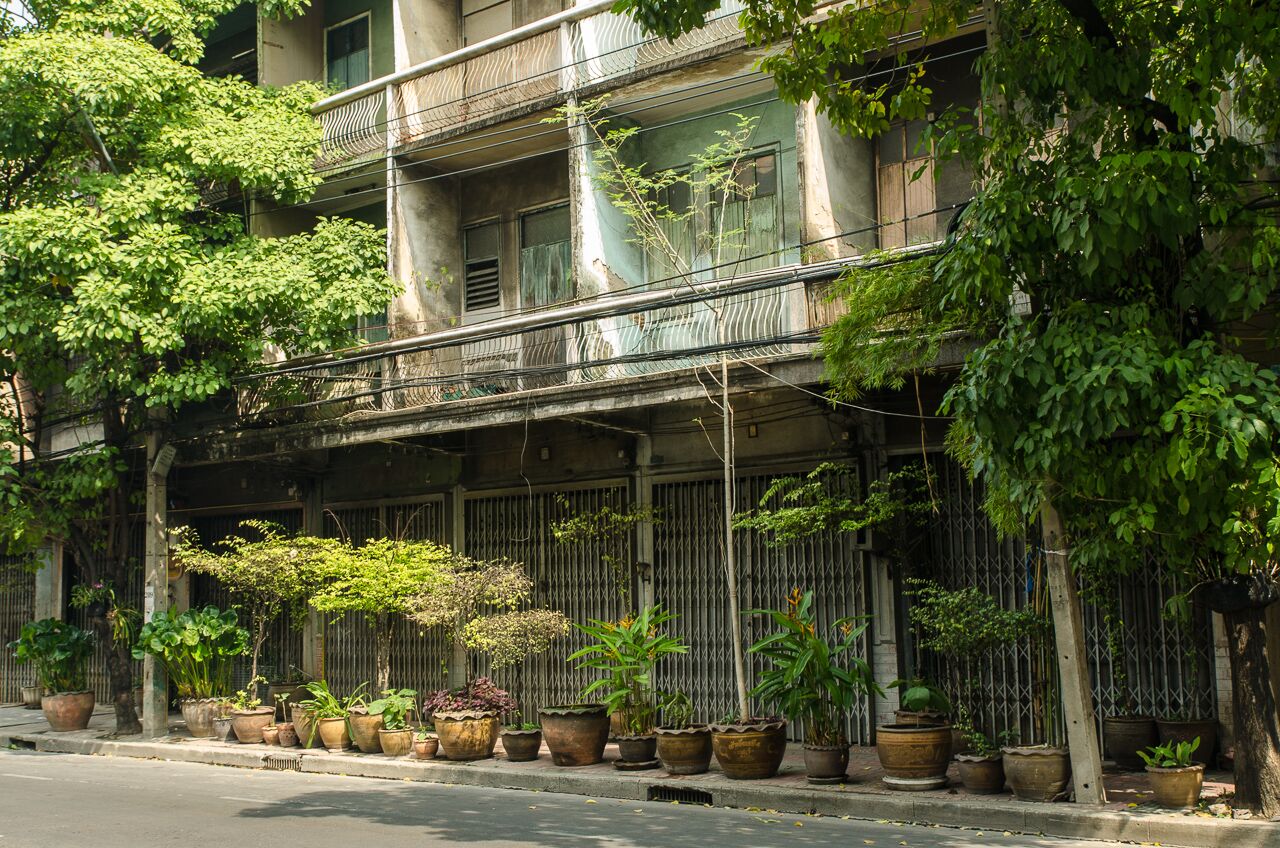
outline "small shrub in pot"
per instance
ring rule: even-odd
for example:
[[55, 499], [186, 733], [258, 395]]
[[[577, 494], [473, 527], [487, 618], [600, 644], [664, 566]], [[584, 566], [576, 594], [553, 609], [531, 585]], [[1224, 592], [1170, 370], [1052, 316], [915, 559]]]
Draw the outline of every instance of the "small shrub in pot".
[[264, 677], [255, 677], [248, 682], [244, 689], [237, 691], [230, 701], [230, 711], [233, 729], [238, 741], [243, 744], [250, 744], [264, 742], [263, 729], [274, 722], [274, 707], [263, 706], [261, 700], [256, 694], [259, 683], [267, 683]]
[[424, 712], [430, 715], [440, 741], [440, 747], [448, 759], [465, 761], [485, 759], [492, 756], [497, 741], [501, 715], [516, 711], [517, 704], [510, 694], [496, 685], [488, 677], [478, 677], [459, 688], [439, 690], [428, 694], [423, 703]]
[[693, 723], [694, 705], [685, 693], [677, 691], [666, 696], [661, 706], [662, 723], [655, 729], [657, 740], [656, 754], [664, 769], [670, 774], [679, 775], [701, 774], [707, 771], [712, 757], [712, 742], [710, 729], [707, 725]]
[[522, 723], [504, 728], [501, 734], [503, 749], [509, 761], [517, 762], [537, 761], [542, 743], [542, 733], [539, 725], [530, 723]]
[[81, 730], [86, 728], [93, 711], [94, 697], [87, 684], [87, 664], [93, 653], [95, 641], [92, 633], [66, 622], [50, 618], [27, 623], [20, 628], [19, 637], [8, 645], [19, 664], [30, 662], [35, 665], [37, 678], [45, 693], [41, 699], [41, 708], [52, 730], [57, 731]]
[[1139, 756], [1145, 761], [1156, 802], [1162, 806], [1176, 809], [1193, 807], [1197, 804], [1203, 784], [1205, 766], [1193, 759], [1201, 740], [1196, 738], [1190, 741], [1182, 741], [1151, 746], [1144, 751], [1139, 751]]
[[389, 756], [405, 756], [412, 750], [413, 732], [407, 722], [408, 715], [416, 710], [416, 702], [417, 692], [412, 689], [389, 689], [382, 692], [381, 697], [369, 703], [368, 714], [381, 717], [382, 725], [378, 732], [380, 739], [381, 751]]

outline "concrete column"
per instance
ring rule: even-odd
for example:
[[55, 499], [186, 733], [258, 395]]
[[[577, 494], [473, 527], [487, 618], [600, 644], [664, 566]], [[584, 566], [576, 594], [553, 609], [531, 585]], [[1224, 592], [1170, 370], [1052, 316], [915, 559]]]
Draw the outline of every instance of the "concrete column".
[[[633, 561], [638, 565], [636, 603], [638, 607], [653, 605], [656, 601], [654, 583], [654, 556], [655, 548], [653, 522], [638, 522], [634, 527], [635, 533], [633, 541]], [[632, 503], [638, 509], [648, 509], [653, 507], [652, 438], [648, 435], [636, 435], [635, 470], [632, 476]]]
[[36, 555], [41, 564], [34, 577], [35, 585], [35, 593], [33, 615], [36, 620], [48, 618], [63, 619], [64, 602], [63, 591], [63, 545], [55, 542], [40, 550]]
[[[397, 337], [441, 329], [462, 314], [462, 293], [464, 266], [461, 238], [462, 223], [459, 186], [457, 178], [420, 180], [433, 174], [430, 168], [409, 166], [403, 160], [395, 164], [406, 168], [393, 174], [392, 206], [388, 211], [390, 274], [404, 286], [404, 292], [394, 300], [390, 309], [391, 333]], [[456, 349], [432, 352], [430, 361], [438, 367], [447, 367], [445, 359], [458, 354]]]
[[[1229, 654], [1229, 640], [1223, 616], [1219, 613], [1212, 613], [1212, 626], [1213, 648], [1212, 656], [1213, 674], [1215, 685], [1215, 695], [1220, 737], [1220, 750], [1224, 752], [1231, 749], [1235, 743], [1235, 732], [1233, 686]], [[1273, 672], [1279, 663], [1273, 662]]]
[[[898, 625], [894, 564], [885, 558], [865, 553], [864, 558], [869, 579], [869, 597], [872, 616], [869, 635], [870, 663], [875, 680], [885, 689], [884, 695], [874, 699], [872, 719], [873, 728], [881, 724], [896, 722], [894, 713], [900, 706], [898, 689], [886, 686], [892, 681], [902, 676], [899, 664]], [[887, 469], [887, 456], [883, 447], [886, 440], [884, 417], [871, 415], [859, 422], [860, 437], [857, 441], [873, 446], [863, 453], [862, 461], [868, 481], [881, 477]]]
[[[150, 426], [145, 437], [147, 464], [146, 491], [145, 581], [143, 607], [144, 621], [149, 621], [158, 613], [164, 613], [169, 606], [168, 575], [167, 481], [169, 461], [157, 462], [161, 455], [163, 434], [161, 428], [166, 419], [165, 410], [149, 410]], [[144, 658], [143, 679], [143, 735], [152, 738], [166, 736], [168, 732], [168, 682], [162, 665], [154, 655], [148, 654]]]
[[[302, 671], [312, 679], [323, 680], [325, 675], [324, 648], [324, 615], [308, 607], [307, 617], [303, 624], [302, 643]], [[302, 531], [304, 535], [319, 537], [324, 535], [323, 490], [322, 480], [317, 479], [307, 488], [304, 498], [302, 521]]]
[[[465, 507], [464, 488], [460, 485], [456, 485], [445, 495], [445, 517], [450, 539], [451, 546], [456, 553], [465, 554], [466, 550], [465, 525]], [[456, 688], [465, 685], [467, 673], [467, 658], [465, 648], [461, 643], [455, 642], [451, 647], [451, 655], [448, 668], [447, 683], [448, 688]]]
[[[796, 126], [801, 224], [801, 241], [808, 245], [803, 252], [803, 260], [807, 262], [858, 255], [876, 247], [879, 241], [874, 226], [877, 222], [875, 154], [872, 141], [845, 136], [838, 132], [827, 118], [817, 112], [815, 100], [798, 105]], [[837, 234], [859, 229], [859, 233], [843, 236]]]

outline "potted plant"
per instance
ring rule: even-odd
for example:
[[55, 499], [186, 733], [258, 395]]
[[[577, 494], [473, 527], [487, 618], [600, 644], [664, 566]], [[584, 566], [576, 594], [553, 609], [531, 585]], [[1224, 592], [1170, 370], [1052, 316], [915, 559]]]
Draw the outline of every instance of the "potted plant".
[[[970, 728], [965, 734], [966, 750], [955, 755], [958, 765], [961, 782], [967, 791], [976, 794], [994, 794], [1003, 792], [1006, 781], [1001, 746], [993, 743], [985, 734]], [[1002, 741], [1008, 745], [1012, 734], [1006, 730], [1002, 735]]]
[[304, 704], [310, 698], [305, 698], [290, 705], [290, 710], [295, 732], [298, 736], [299, 744], [304, 748], [310, 749], [320, 744], [320, 740], [316, 728], [314, 713]]
[[344, 698], [339, 697], [330, 690], [326, 681], [321, 680], [308, 683], [306, 687], [311, 697], [305, 700], [301, 704], [312, 723], [309, 729], [309, 736], [318, 737], [329, 752], [338, 753], [350, 747], [351, 742], [347, 721], [350, 707], [362, 698], [363, 683], [350, 695]]
[[292, 722], [282, 722], [277, 725], [278, 737], [278, 744], [283, 748], [291, 748], [297, 745], [299, 741], [297, 732], [295, 726]]
[[43, 690], [41, 708], [52, 731], [85, 730], [93, 711], [95, 694], [87, 688], [87, 664], [93, 653], [95, 643], [92, 633], [60, 620], [49, 618], [24, 624], [20, 629], [18, 638], [8, 644], [19, 664], [30, 662], [34, 664], [38, 680]]
[[21, 697], [23, 704], [23, 708], [29, 710], [41, 709], [42, 687], [38, 685], [24, 686], [21, 687]]
[[264, 741], [263, 729], [274, 722], [275, 711], [273, 707], [262, 705], [262, 700], [257, 696], [258, 684], [266, 682], [265, 678], [255, 677], [248, 682], [244, 689], [237, 691], [230, 700], [230, 714], [232, 718], [232, 727], [238, 741], [243, 744], [252, 744]]
[[379, 731], [383, 728], [383, 717], [379, 714], [370, 714], [367, 698], [361, 695], [353, 697], [348, 705], [347, 724], [352, 743], [361, 753], [382, 753]]
[[900, 679], [893, 681], [889, 686], [899, 690], [899, 708], [895, 710], [895, 723], [901, 725], [929, 725], [933, 726], [947, 724], [952, 710], [951, 701], [943, 690], [931, 681], [916, 677], [908, 680]]
[[542, 741], [542, 734], [541, 729], [537, 724], [527, 723], [522, 723], [505, 727], [501, 734], [503, 749], [509, 761], [518, 762], [534, 761], [538, 759]]
[[439, 744], [438, 736], [429, 725], [418, 730], [414, 743], [414, 754], [419, 759], [431, 759], [436, 756]]
[[1194, 761], [1206, 765], [1211, 763], [1217, 740], [1217, 723], [1215, 719], [1200, 717], [1188, 712], [1183, 712], [1161, 717], [1156, 720], [1160, 744], [1167, 746], [1198, 739], [1199, 743], [1193, 751]]
[[135, 659], [142, 659], [147, 653], [156, 656], [163, 666], [170, 682], [177, 690], [181, 710], [189, 732], [198, 738], [214, 735], [213, 721], [221, 714], [226, 697], [230, 695], [233, 660], [248, 651], [249, 633], [239, 625], [235, 610], [222, 611], [212, 605], [201, 609], [192, 609], [179, 613], [173, 609], [157, 613], [141, 629], [132, 653]]
[[[654, 725], [657, 711], [656, 694], [651, 683], [655, 666], [666, 656], [687, 653], [688, 647], [662, 629], [676, 617], [657, 605], [647, 606], [615, 623], [591, 619], [587, 625], [574, 625], [579, 631], [594, 640], [568, 657], [567, 661], [576, 661], [578, 670], [602, 671], [605, 676], [589, 683], [580, 694], [585, 701], [599, 696], [609, 715], [621, 714], [624, 734], [617, 738], [621, 767], [657, 767]], [[548, 745], [557, 764], [563, 759], [599, 761], [603, 755], [603, 742], [599, 742], [599, 751], [593, 752], [600, 732], [578, 709], [567, 715], [557, 715], [556, 707], [542, 711], [551, 717], [554, 725], [547, 728]]]
[[817, 784], [840, 783], [846, 779], [850, 743], [844, 727], [857, 699], [881, 692], [866, 661], [855, 654], [857, 643], [867, 626], [850, 616], [833, 621], [829, 634], [820, 632], [813, 609], [813, 593], [796, 589], [788, 596], [786, 610], [754, 610], [750, 612], [768, 616], [777, 629], [751, 646], [750, 652], [764, 658], [770, 665], [759, 674], [759, 681], [752, 694], [793, 722], [801, 724], [804, 734], [804, 758], [809, 782]]
[[368, 704], [368, 714], [381, 718], [382, 726], [378, 729], [381, 751], [389, 756], [406, 756], [413, 748], [413, 732], [407, 722], [408, 715], [415, 711], [417, 691], [410, 689], [389, 689], [382, 692], [382, 696]]
[[127, 658], [131, 652], [142, 616], [138, 610], [120, 601], [111, 580], [96, 580], [90, 583], [77, 585], [72, 588], [68, 607], [85, 610], [88, 629], [100, 635], [109, 634], [110, 646], [106, 651], [109, 674], [113, 677], [112, 698], [119, 730], [123, 723], [133, 723], [142, 712], [141, 678], [129, 672], [136, 686], [124, 691], [116, 691], [115, 684], [123, 682], [121, 674], [111, 672], [111, 665], [128, 667]]
[[212, 735], [215, 740], [227, 743], [238, 743], [238, 738], [234, 731], [234, 717], [230, 714], [231, 706], [229, 701], [225, 699], [218, 699], [213, 702], [214, 710], [212, 724]]
[[278, 725], [273, 724], [269, 724], [262, 728], [262, 739], [263, 743], [269, 746], [274, 746], [279, 744], [279, 734], [280, 730]]
[[492, 757], [497, 738], [501, 715], [515, 711], [518, 706], [510, 694], [497, 686], [488, 677], [477, 677], [460, 688], [439, 690], [429, 694], [424, 701], [424, 710], [435, 725], [440, 747], [449, 760], [468, 761]]
[[1175, 808], [1193, 807], [1197, 804], [1203, 784], [1205, 764], [1194, 761], [1193, 756], [1200, 743], [1199, 738], [1188, 741], [1181, 741], [1152, 746], [1145, 751], [1140, 751], [1139, 756], [1144, 760], [1157, 803], [1164, 807]]
[[657, 741], [656, 754], [664, 769], [670, 774], [679, 775], [701, 774], [707, 771], [712, 757], [712, 742], [710, 729], [707, 725], [693, 723], [694, 708], [691, 700], [684, 692], [676, 691], [666, 696], [662, 702], [660, 711], [662, 722], [655, 730]]

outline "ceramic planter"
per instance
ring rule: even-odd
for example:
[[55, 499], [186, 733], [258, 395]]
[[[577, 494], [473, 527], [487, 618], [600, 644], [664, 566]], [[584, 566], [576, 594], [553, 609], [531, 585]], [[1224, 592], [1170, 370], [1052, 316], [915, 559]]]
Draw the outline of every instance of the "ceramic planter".
[[895, 724], [905, 726], [918, 726], [922, 725], [933, 726], [939, 726], [949, 723], [947, 714], [939, 711], [929, 710], [916, 711], [899, 709], [895, 711]]
[[952, 728], [948, 725], [929, 726], [891, 724], [878, 727], [876, 739], [877, 754], [884, 772], [883, 781], [888, 788], [904, 791], [918, 791], [943, 787], [947, 784], [947, 771], [951, 758], [953, 741]]
[[811, 784], [828, 784], [841, 783], [846, 781], [849, 758], [849, 745], [831, 746], [819, 746], [805, 744], [803, 750], [803, 754], [807, 779]]
[[493, 711], [453, 711], [449, 712], [436, 712], [433, 717], [440, 748], [448, 759], [459, 761], [473, 761], [492, 757], [498, 736], [499, 726], [498, 714]]
[[262, 741], [269, 746], [275, 746], [279, 744], [279, 735], [280, 731], [278, 725], [268, 725], [262, 729]]
[[333, 753], [341, 752], [351, 746], [351, 740], [348, 730], [346, 717], [327, 717], [318, 719], [316, 723], [319, 737], [322, 743], [327, 750]]
[[38, 686], [24, 686], [20, 689], [24, 708], [30, 710], [41, 709], [41, 688]]
[[1157, 743], [1157, 729], [1155, 720], [1147, 716], [1125, 716], [1106, 716], [1103, 721], [1103, 733], [1105, 749], [1117, 766], [1130, 770], [1141, 770], [1145, 764], [1137, 753]]
[[538, 759], [542, 742], [542, 735], [541, 730], [537, 729], [532, 730], [508, 729], [501, 732], [503, 749], [509, 761], [518, 762], [526, 762]]
[[1213, 763], [1213, 754], [1216, 746], [1217, 732], [1217, 722], [1213, 719], [1198, 719], [1186, 720], [1158, 719], [1157, 724], [1159, 737], [1162, 744], [1189, 742], [1199, 737], [1201, 741], [1191, 758], [1195, 763], [1208, 764]]
[[606, 707], [600, 704], [581, 704], [547, 707], [540, 709], [540, 721], [543, 731], [543, 736], [556, 766], [573, 767], [589, 765], [601, 762], [609, 734], [610, 722]]
[[630, 734], [616, 737], [620, 759], [614, 765], [622, 769], [643, 766], [655, 768], [659, 765], [656, 757], [657, 737], [653, 734]]
[[424, 760], [435, 758], [437, 754], [439, 745], [439, 740], [437, 736], [432, 735], [425, 739], [414, 739], [414, 751], [416, 758]]
[[296, 746], [299, 741], [295, 726], [290, 722], [285, 722], [277, 725], [278, 735], [278, 744], [283, 748], [291, 748]]
[[351, 711], [348, 717], [349, 727], [352, 741], [362, 753], [378, 753], [382, 752], [379, 733], [383, 726], [383, 715], [370, 715], [365, 708], [358, 708]]
[[1179, 768], [1163, 768], [1151, 766], [1146, 767], [1150, 780], [1156, 803], [1163, 807], [1177, 809], [1192, 807], [1197, 804], [1203, 784], [1204, 766], [1198, 765]]
[[223, 712], [225, 703], [222, 699], [214, 698], [206, 699], [183, 699], [179, 701], [179, 707], [188, 731], [194, 738], [207, 738], [215, 735], [213, 724], [214, 720]]
[[233, 728], [233, 717], [230, 715], [220, 715], [214, 719], [214, 739], [221, 742], [233, 743], [237, 743], [238, 739]]
[[263, 706], [248, 710], [235, 710], [231, 711], [232, 727], [238, 741], [243, 744], [253, 744], [263, 742], [263, 729], [274, 722], [274, 708]]
[[1071, 766], [1068, 752], [1065, 748], [1047, 747], [1008, 747], [1003, 749], [1003, 764], [1007, 780], [1016, 798], [1031, 801], [1052, 801], [1066, 796], [1070, 788]]
[[744, 780], [769, 778], [777, 774], [786, 748], [786, 721], [779, 719], [760, 718], [744, 723], [711, 725], [713, 753], [724, 774], [731, 779]]
[[307, 749], [318, 747], [321, 743], [313, 714], [296, 703], [291, 709], [295, 731], [302, 747]]
[[389, 756], [397, 757], [405, 756], [413, 750], [413, 730], [409, 728], [403, 728], [395, 730], [387, 730], [381, 727], [378, 731], [381, 752]]
[[93, 691], [83, 691], [79, 692], [61, 693], [42, 696], [41, 709], [52, 731], [63, 732], [86, 729], [94, 708], [95, 699]]
[[956, 755], [961, 782], [967, 791], [976, 794], [995, 794], [1003, 792], [1006, 781], [1002, 754], [981, 755], [965, 753]]
[[657, 739], [657, 755], [664, 769], [670, 774], [679, 775], [701, 774], [708, 770], [712, 755], [712, 739], [710, 730], [705, 724], [683, 728], [657, 728], [655, 732]]

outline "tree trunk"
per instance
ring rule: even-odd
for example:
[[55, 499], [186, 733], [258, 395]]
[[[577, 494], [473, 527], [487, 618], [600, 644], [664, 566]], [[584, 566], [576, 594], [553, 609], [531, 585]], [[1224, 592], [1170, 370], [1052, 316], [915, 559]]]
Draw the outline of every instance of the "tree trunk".
[[115, 711], [116, 725], [115, 733], [119, 735], [130, 735], [142, 733], [142, 727], [138, 717], [133, 697], [133, 676], [129, 646], [113, 642], [110, 623], [105, 617], [95, 617], [93, 621], [93, 629], [100, 643], [111, 647], [106, 651], [106, 662], [111, 691], [111, 702]]
[[393, 635], [393, 624], [386, 613], [378, 613], [375, 620], [376, 664], [377, 686], [375, 695], [389, 689], [391, 647]]
[[1265, 608], [1253, 608], [1223, 614], [1228, 634], [1236, 740], [1235, 747], [1234, 771], [1236, 786], [1235, 805], [1268, 818], [1280, 814], [1280, 727], [1276, 721], [1277, 709], [1276, 694], [1272, 689], [1269, 662], [1266, 653]]

